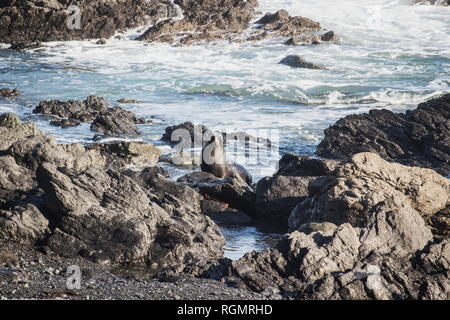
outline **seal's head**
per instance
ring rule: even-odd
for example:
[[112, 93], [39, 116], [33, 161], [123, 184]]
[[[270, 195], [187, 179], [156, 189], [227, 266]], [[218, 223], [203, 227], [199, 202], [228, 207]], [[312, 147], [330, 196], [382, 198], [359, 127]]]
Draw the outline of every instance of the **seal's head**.
[[225, 165], [226, 161], [224, 146], [224, 142], [223, 138], [219, 133], [215, 132], [207, 132], [204, 136], [204, 140], [201, 157], [202, 163], [210, 166], [215, 165]]

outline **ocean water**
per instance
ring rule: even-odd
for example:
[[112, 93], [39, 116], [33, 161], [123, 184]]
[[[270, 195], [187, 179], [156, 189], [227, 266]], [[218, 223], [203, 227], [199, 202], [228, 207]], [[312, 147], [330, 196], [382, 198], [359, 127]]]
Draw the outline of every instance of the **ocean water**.
[[[0, 112], [15, 112], [25, 119], [35, 121], [45, 132], [55, 135], [61, 143], [91, 143], [93, 135], [88, 125], [67, 129], [48, 126], [48, 120], [31, 113], [32, 109], [40, 100], [59, 99], [83, 99], [88, 95], [104, 96], [111, 105], [119, 105], [141, 116], [154, 119], [154, 124], [141, 126], [143, 135], [139, 140], [149, 141], [161, 146], [165, 153], [171, 150], [159, 141], [165, 127], [187, 121], [204, 124], [211, 128], [229, 131], [251, 131], [263, 136], [268, 132], [276, 132], [277, 152], [267, 155], [261, 163], [247, 165], [256, 179], [273, 174], [280, 153], [291, 152], [313, 156], [316, 147], [323, 137], [323, 130], [345, 115], [364, 112], [374, 108], [385, 108], [395, 111], [403, 111], [414, 108], [421, 102], [450, 91], [450, 7], [412, 6], [410, 0], [340, 0], [338, 6], [334, 0], [299, 1], [295, 0], [260, 0], [260, 12], [286, 9], [293, 15], [302, 15], [320, 22], [325, 29], [334, 31], [343, 41], [319, 45], [285, 46], [282, 40], [275, 39], [252, 43], [234, 44], [223, 42], [176, 47], [166, 44], [148, 44], [132, 40], [147, 28], [142, 28], [125, 33], [123, 40], [108, 39], [107, 45], [97, 45], [95, 40], [46, 43], [45, 48], [24, 52], [14, 52], [0, 48], [0, 87], [18, 88], [24, 95], [11, 102], [0, 100]], [[226, 254], [235, 259], [249, 250], [265, 248], [267, 234], [253, 228], [225, 229], [229, 249]], [[298, 54], [310, 61], [328, 67], [326, 71], [293, 69], [277, 63], [288, 54]], [[141, 100], [141, 104], [121, 104], [114, 102], [121, 98]], [[193, 169], [175, 168], [170, 169], [175, 178]]]

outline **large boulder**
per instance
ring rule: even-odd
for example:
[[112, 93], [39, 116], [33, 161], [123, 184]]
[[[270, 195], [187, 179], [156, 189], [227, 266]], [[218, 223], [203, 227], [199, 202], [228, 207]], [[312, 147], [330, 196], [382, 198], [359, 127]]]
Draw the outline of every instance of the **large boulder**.
[[156, 165], [160, 157], [161, 153], [159, 148], [150, 143], [140, 142], [118, 141], [91, 145], [86, 147], [86, 150], [96, 150], [103, 156], [106, 158], [106, 165], [108, 168], [112, 168], [116, 170], [120, 170], [128, 167], [143, 168]]
[[82, 101], [71, 100], [67, 101], [59, 101], [55, 100], [47, 101], [42, 101], [33, 111], [33, 113], [47, 115], [57, 118], [51, 122], [52, 125], [64, 127], [76, 126], [83, 122], [92, 122], [90, 127], [92, 131], [98, 132], [97, 139], [112, 137], [138, 137], [141, 133], [136, 125], [149, 123], [143, 118], [137, 117], [135, 114], [120, 107], [108, 107], [106, 100], [101, 97], [93, 96], [88, 96], [86, 100]]
[[282, 59], [279, 63], [282, 64], [289, 66], [293, 68], [304, 68], [308, 69], [325, 70], [326, 68], [313, 63], [309, 62], [302, 58], [298, 55], [289, 55]]
[[388, 160], [412, 166], [431, 168], [445, 176], [450, 173], [450, 93], [439, 98], [420, 104], [417, 109], [404, 113], [396, 113], [386, 110], [371, 110], [368, 114], [352, 115], [345, 117], [332, 126], [325, 130], [325, 139], [318, 145], [317, 154], [324, 157], [344, 159], [361, 152], [373, 152]]
[[198, 40], [215, 40], [223, 38], [231, 34], [240, 33], [246, 28], [253, 17], [254, 9], [259, 3], [255, 0], [244, 1], [228, 0], [221, 1], [211, 0], [200, 1], [190, 0], [175, 0], [174, 3], [179, 6], [179, 16], [175, 19], [164, 20], [151, 27], [142, 35], [137, 39], [152, 42], [172, 42], [179, 41], [183, 44], [188, 44]]
[[49, 222], [37, 207], [31, 204], [26, 204], [20, 207], [20, 205], [13, 207], [8, 210], [0, 210], [0, 239], [9, 240], [24, 243], [34, 243], [39, 240], [44, 240], [46, 236], [50, 233]]
[[42, 133], [35, 124], [29, 122], [23, 123], [16, 114], [6, 113], [0, 115], [0, 135], [3, 139], [0, 139], [0, 151], [4, 151], [17, 141], [25, 137], [42, 134]]
[[234, 178], [220, 179], [209, 173], [205, 172], [193, 172], [195, 173], [188, 174], [178, 179], [178, 182], [183, 183], [195, 189], [205, 197], [225, 203], [230, 207], [241, 211], [253, 217], [256, 197], [255, 191], [246, 184], [241, 182]]
[[88, 150], [80, 144], [74, 144], [66, 145], [58, 144], [56, 140], [53, 136], [45, 135], [35, 135], [35, 136], [23, 138], [17, 141], [7, 150], [8, 154], [15, 158], [16, 162], [25, 167], [35, 171], [41, 165], [45, 163], [51, 163], [59, 167], [71, 170], [80, 171], [93, 167], [104, 168], [106, 164], [106, 158], [96, 150]]
[[108, 107], [106, 100], [101, 97], [93, 96], [88, 96], [86, 100], [82, 101], [73, 100], [65, 101], [52, 100], [48, 101], [42, 101], [34, 108], [33, 113], [53, 116], [64, 119], [73, 120], [77, 120], [80, 122], [91, 122], [100, 114], [107, 111]]
[[[183, 201], [162, 191], [160, 197], [153, 194], [152, 190], [144, 188], [128, 176], [115, 172], [91, 168], [82, 173], [77, 174], [63, 173], [52, 164], [43, 164], [37, 172], [39, 185], [45, 192], [44, 198], [45, 207], [56, 224], [56, 229], [49, 239], [49, 246], [57, 253], [66, 256], [81, 255], [94, 261], [113, 262], [130, 262], [144, 260], [154, 269], [167, 268], [182, 270], [185, 264], [198, 260], [221, 257], [224, 242], [223, 236], [209, 219], [196, 210], [194, 206], [183, 206]], [[160, 187], [147, 181], [154, 189]]]
[[161, 139], [163, 141], [173, 144], [180, 142], [180, 138], [191, 143], [191, 148], [195, 144], [201, 145], [203, 140], [203, 135], [209, 130], [206, 126], [202, 125], [196, 125], [191, 122], [186, 122], [181, 124], [167, 127]]
[[[93, 1], [81, 3], [74, 3], [64, 0], [33, 0], [29, 1], [14, 0], [10, 1], [2, 1], [0, 7], [0, 42], [14, 44], [41, 41], [53, 41], [76, 40], [95, 38], [109, 38], [117, 32], [154, 22], [162, 18], [167, 18], [165, 7], [171, 6], [170, 1], [123, 0], [117, 1], [113, 0]], [[69, 7], [69, 5], [77, 5], [78, 7]], [[76, 20], [80, 18], [78, 26]]]
[[321, 231], [303, 232], [295, 231], [280, 241], [276, 248], [250, 253], [231, 264], [223, 281], [240, 284], [256, 291], [281, 293], [285, 296], [306, 299], [422, 299], [429, 298], [448, 299], [449, 277], [445, 258], [448, 254], [448, 244], [430, 244], [433, 237], [420, 214], [408, 205], [397, 199], [390, 199], [375, 205], [368, 214], [368, 224], [362, 228], [354, 227], [348, 223], [344, 223], [338, 227], [332, 228], [325, 227]]
[[38, 240], [42, 240], [49, 231], [49, 222], [36, 206], [32, 203], [36, 195], [36, 190], [37, 185], [35, 179], [34, 172], [18, 165], [12, 156], [0, 156], [0, 238], [20, 242], [34, 242]]
[[[415, 210], [427, 221], [434, 215], [444, 209], [449, 204], [450, 186], [450, 181], [432, 170], [415, 167], [410, 167], [395, 163], [391, 163], [384, 160], [378, 155], [370, 153], [361, 153], [356, 155], [347, 163], [342, 165], [334, 171], [334, 176], [331, 181], [322, 188], [313, 196], [298, 204], [289, 218], [289, 227], [294, 230], [303, 224], [311, 222], [331, 222], [336, 224], [349, 223], [356, 227], [366, 226], [368, 222], [368, 213], [377, 203], [393, 198], [400, 200]], [[437, 234], [446, 230], [436, 230]]]
[[337, 168], [340, 163], [339, 161], [323, 159], [319, 159], [303, 156], [292, 154], [286, 154], [282, 156], [279, 162], [278, 169], [275, 175], [286, 176], [327, 176], [332, 175], [332, 172]]
[[256, 193], [255, 214], [257, 218], [266, 222], [275, 223], [287, 229], [288, 219], [292, 211], [300, 202], [313, 195], [324, 185], [328, 182], [329, 178], [325, 177], [300, 177], [275, 175], [277, 176], [263, 178], [257, 183]]
[[136, 115], [129, 111], [125, 110], [120, 107], [112, 107], [114, 108], [109, 108], [104, 112], [98, 115], [92, 123], [90, 127], [92, 131], [98, 132], [100, 137], [104, 138], [109, 137], [118, 137], [122, 136], [127, 137], [137, 137], [142, 134], [135, 124], [144, 124], [148, 122], [145, 119], [136, 117]]

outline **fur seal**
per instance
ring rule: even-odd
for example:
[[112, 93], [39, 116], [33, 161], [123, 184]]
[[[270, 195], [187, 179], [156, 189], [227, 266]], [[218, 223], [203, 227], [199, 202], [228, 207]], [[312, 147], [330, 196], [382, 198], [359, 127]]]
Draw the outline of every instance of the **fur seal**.
[[219, 137], [215, 134], [212, 134], [208, 142], [207, 140], [203, 145], [201, 157], [201, 171], [208, 172], [213, 174], [219, 178], [224, 179], [233, 177], [234, 178], [241, 182], [245, 182], [247, 185], [251, 185], [252, 181], [252, 176], [243, 166], [235, 163], [227, 163], [225, 155], [223, 138]]

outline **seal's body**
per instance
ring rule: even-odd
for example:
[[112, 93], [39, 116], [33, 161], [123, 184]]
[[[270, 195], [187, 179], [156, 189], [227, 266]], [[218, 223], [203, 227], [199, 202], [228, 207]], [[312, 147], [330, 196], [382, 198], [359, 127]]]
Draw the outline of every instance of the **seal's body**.
[[208, 141], [203, 145], [201, 159], [201, 167], [202, 171], [212, 173], [217, 177], [222, 179], [231, 178], [235, 178], [246, 183], [246, 184], [251, 185], [252, 181], [252, 177], [250, 173], [242, 166], [238, 164], [234, 163], [227, 163], [226, 160], [223, 144], [223, 140], [215, 135], [212, 135], [210, 141]]

